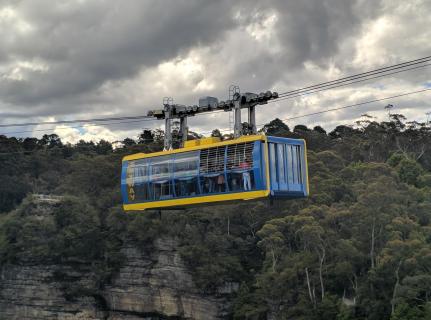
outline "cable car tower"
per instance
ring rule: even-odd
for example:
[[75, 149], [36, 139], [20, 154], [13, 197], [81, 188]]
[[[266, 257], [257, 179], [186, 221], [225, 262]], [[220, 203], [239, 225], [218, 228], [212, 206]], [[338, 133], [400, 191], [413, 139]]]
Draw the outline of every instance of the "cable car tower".
[[[180, 121], [179, 137], [183, 147], [188, 135], [187, 118], [190, 116], [195, 116], [196, 114], [207, 113], [217, 111], [233, 112], [234, 138], [238, 138], [244, 135], [257, 134], [255, 107], [259, 105], [267, 104], [269, 100], [278, 99], [278, 93], [269, 91], [258, 94], [248, 92], [241, 95], [239, 86], [232, 84], [229, 88], [229, 99], [225, 101], [219, 101], [214, 97], [205, 97], [199, 99], [199, 105], [193, 105], [189, 106], [178, 104], [174, 104], [172, 96], [163, 98], [163, 109], [154, 110], [148, 111], [148, 116], [153, 117], [160, 120], [164, 118], [165, 124], [164, 150], [173, 150], [172, 127], [172, 122], [176, 119]], [[241, 109], [248, 109], [248, 122], [243, 123], [241, 117]]]
[[[248, 92], [241, 94], [239, 86], [231, 85], [229, 89], [229, 99], [222, 101], [210, 96], [199, 99], [199, 104], [188, 106], [174, 103], [173, 99], [169, 97], [163, 98], [163, 108], [149, 111], [148, 116], [165, 121], [164, 151], [146, 154], [140, 153], [124, 157], [122, 164], [121, 186], [124, 210], [128, 211], [165, 208], [180, 209], [191, 206], [247, 200], [283, 198], [288, 199], [304, 197], [308, 195], [308, 177], [305, 140], [274, 137], [257, 134], [255, 107], [266, 104], [271, 100], [278, 98], [278, 93], [269, 91], [257, 94]], [[188, 130], [187, 125], [188, 117], [203, 113], [220, 112], [220, 111], [231, 112], [233, 116], [234, 138], [230, 140], [221, 140], [213, 137], [187, 141]], [[179, 124], [178, 133], [181, 147], [173, 149], [172, 127], [174, 122]], [[243, 123], [241, 117], [242, 108], [248, 110], [248, 121]]]

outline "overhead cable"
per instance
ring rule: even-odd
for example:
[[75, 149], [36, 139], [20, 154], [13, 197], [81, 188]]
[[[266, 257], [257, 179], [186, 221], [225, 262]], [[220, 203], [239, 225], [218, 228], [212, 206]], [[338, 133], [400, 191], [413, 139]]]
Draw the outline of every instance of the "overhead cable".
[[290, 95], [284, 96], [280, 98], [268, 101], [270, 103], [278, 102], [284, 100], [291, 99], [316, 93], [341, 87], [350, 85], [356, 83], [363, 82], [374, 79], [388, 76], [389, 75], [395, 74], [408, 71], [425, 67], [430, 66], [431, 66], [431, 64], [426, 64], [424, 65], [418, 66], [406, 69], [393, 72], [368, 78], [366, 79], [362, 79], [350, 82], [337, 85], [334, 85], [330, 87], [325, 88], [321, 88], [314, 90], [306, 91], [299, 93], [295, 95]]
[[287, 121], [301, 118], [331, 112], [360, 106], [365, 105], [372, 103], [383, 101], [396, 98], [410, 95], [424, 92], [429, 91], [431, 90], [431, 88], [426, 88], [428, 89], [424, 89], [416, 91], [408, 92], [401, 94], [396, 95], [372, 100], [354, 104], [341, 107], [333, 108], [314, 112], [300, 115], [292, 117], [281, 119]]
[[125, 117], [117, 117], [103, 118], [87, 119], [65, 120], [58, 121], [36, 122], [21, 123], [9, 124], [0, 124], [0, 127], [4, 128], [5, 127], [15, 127], [32, 126], [43, 125], [60, 124], [83, 123], [87, 123], [102, 122], [109, 121], [126, 120], [141, 119], [145, 121], [145, 119], [151, 120], [155, 120], [154, 119], [153, 117], [145, 116], [129, 116]]
[[318, 89], [329, 86], [335, 85], [349, 81], [360, 79], [384, 73], [388, 73], [394, 70], [402, 69], [417, 65], [426, 63], [431, 61], [431, 56], [427, 56], [422, 58], [409, 61], [385, 67], [345, 77], [330, 81], [324, 82], [317, 84], [281, 93], [279, 93], [279, 97], [281, 98], [285, 96], [295, 95], [302, 92], [307, 91]]

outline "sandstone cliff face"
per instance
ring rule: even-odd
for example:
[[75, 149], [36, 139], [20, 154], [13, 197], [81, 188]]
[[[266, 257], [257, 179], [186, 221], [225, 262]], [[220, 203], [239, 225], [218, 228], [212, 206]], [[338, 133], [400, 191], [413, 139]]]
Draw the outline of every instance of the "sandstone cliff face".
[[[96, 300], [91, 297], [86, 297], [73, 302], [66, 300], [63, 290], [63, 284], [55, 280], [55, 270], [58, 270], [58, 266], [52, 265], [41, 266], [35, 265], [27, 265], [25, 266], [12, 266], [3, 268], [0, 280], [0, 319], [106, 319], [103, 313], [98, 310], [96, 306]], [[66, 271], [72, 275], [74, 272], [70, 269]], [[81, 281], [84, 282], [89, 278], [83, 277]]]
[[[91, 320], [106, 319], [111, 320], [124, 319], [128, 320], [147, 319], [226, 319], [228, 305], [222, 296], [217, 297], [204, 295], [195, 287], [190, 274], [181, 259], [177, 249], [177, 244], [174, 239], [157, 239], [154, 245], [151, 255], [145, 254], [131, 244], [124, 246], [122, 250], [125, 257], [123, 265], [110, 284], [96, 292], [85, 292], [86, 288], [94, 287], [94, 275], [89, 265], [82, 266], [36, 265], [5, 266], [1, 272], [0, 283], [0, 319], [18, 319], [22, 320], [51, 319], [87, 319]], [[68, 291], [71, 287], [84, 288], [83, 293], [78, 298], [68, 296]]]
[[[162, 314], [168, 317], [176, 317], [187, 319], [216, 319], [223, 318], [225, 304], [223, 299], [201, 295], [194, 285], [191, 276], [184, 265], [176, 249], [176, 242], [171, 239], [158, 239], [155, 244], [157, 254], [151, 259], [145, 258], [135, 247], [124, 247], [124, 253], [128, 258], [118, 275], [113, 281], [112, 285], [106, 288], [104, 296], [109, 308], [117, 313], [130, 314]], [[116, 319], [117, 315], [114, 315], [112, 319]], [[123, 319], [119, 315], [117, 319]]]

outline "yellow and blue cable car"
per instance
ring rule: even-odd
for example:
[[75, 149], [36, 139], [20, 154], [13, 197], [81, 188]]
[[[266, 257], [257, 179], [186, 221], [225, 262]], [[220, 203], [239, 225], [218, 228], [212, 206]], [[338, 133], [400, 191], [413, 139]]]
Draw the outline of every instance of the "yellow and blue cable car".
[[187, 141], [184, 147], [179, 149], [146, 154], [140, 153], [124, 157], [122, 164], [122, 192], [124, 211], [136, 210], [173, 208], [182, 208], [194, 205], [226, 202], [240, 200], [249, 200], [267, 198], [296, 198], [305, 197], [309, 194], [306, 149], [305, 140], [257, 135], [253, 135], [227, 141], [221, 141], [215, 138]]

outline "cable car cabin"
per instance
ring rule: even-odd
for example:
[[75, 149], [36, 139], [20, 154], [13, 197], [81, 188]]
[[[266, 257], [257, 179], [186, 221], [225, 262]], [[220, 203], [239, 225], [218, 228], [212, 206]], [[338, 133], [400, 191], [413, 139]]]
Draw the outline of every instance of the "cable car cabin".
[[193, 205], [216, 203], [237, 200], [248, 200], [271, 197], [290, 198], [306, 197], [308, 193], [308, 178], [305, 140], [254, 135], [241, 137], [237, 139], [221, 142], [215, 138], [187, 141], [184, 148], [147, 154], [140, 153], [124, 157], [122, 167], [122, 191], [124, 210], [136, 210], [171, 208], [180, 208]]

